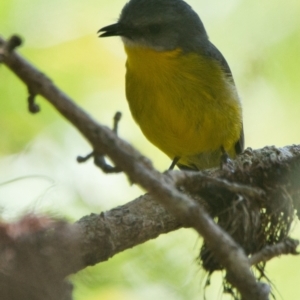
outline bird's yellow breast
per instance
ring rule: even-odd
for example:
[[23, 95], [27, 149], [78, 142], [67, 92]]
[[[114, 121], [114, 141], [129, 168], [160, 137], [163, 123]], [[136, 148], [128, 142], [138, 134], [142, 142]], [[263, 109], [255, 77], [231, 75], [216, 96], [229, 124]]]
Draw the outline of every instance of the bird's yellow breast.
[[183, 164], [185, 158], [218, 150], [222, 145], [229, 154], [234, 155], [234, 145], [239, 138], [242, 126], [242, 116], [240, 103], [233, 82], [227, 79], [218, 63], [213, 59], [194, 53], [184, 53], [179, 49], [171, 51], [158, 51], [142, 47], [124, 46], [127, 54], [126, 94], [133, 117], [140, 127], [146, 137], [172, 159], [177, 156], [182, 158]]

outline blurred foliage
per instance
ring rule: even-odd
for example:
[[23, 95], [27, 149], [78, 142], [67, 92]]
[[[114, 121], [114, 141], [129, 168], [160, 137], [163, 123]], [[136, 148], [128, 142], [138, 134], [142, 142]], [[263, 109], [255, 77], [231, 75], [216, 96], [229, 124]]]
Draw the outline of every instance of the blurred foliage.
[[[127, 202], [144, 192], [137, 187], [130, 186], [124, 174], [105, 176], [90, 163], [78, 165], [75, 160], [76, 156], [90, 151], [90, 147], [74, 129], [58, 115], [52, 107], [39, 96], [37, 100], [42, 109], [41, 113], [33, 116], [26, 111], [27, 88], [4, 66], [0, 66], [0, 205], [3, 219], [14, 219], [25, 211], [46, 212], [74, 220], [91, 212], [99, 212]], [[103, 124], [111, 126], [113, 114], [118, 110], [124, 112], [120, 127], [120, 136], [130, 142], [151, 159], [158, 169], [165, 170], [169, 164], [169, 159], [146, 141], [132, 120], [124, 95], [124, 67], [125, 57], [120, 39], [98, 39], [96, 33], [99, 28], [115, 22], [124, 3], [120, 0], [103, 1], [39, 0], [5, 0], [0, 2], [0, 34], [6, 38], [15, 33], [23, 36], [24, 44], [18, 51], [47, 75], [65, 92]], [[273, 144], [280, 146], [299, 143], [300, 79], [300, 2], [296, 0], [266, 0], [262, 2], [241, 0], [219, 1], [192, 0], [188, 1], [200, 15], [213, 42], [223, 53], [230, 65], [243, 103], [246, 141], [246, 145], [255, 148]], [[199, 245], [197, 235], [191, 230], [183, 229], [119, 254], [109, 261], [74, 275], [72, 279], [75, 284], [75, 296], [77, 300], [114, 299], [202, 299], [205, 276], [196, 262]], [[299, 263], [294, 256], [270, 262], [268, 273], [283, 299], [296, 299], [300, 297], [297, 287], [299, 272]], [[228, 299], [221, 295], [220, 276], [216, 276], [206, 292], [206, 299]], [[299, 230], [295, 227], [292, 234], [299, 239]]]

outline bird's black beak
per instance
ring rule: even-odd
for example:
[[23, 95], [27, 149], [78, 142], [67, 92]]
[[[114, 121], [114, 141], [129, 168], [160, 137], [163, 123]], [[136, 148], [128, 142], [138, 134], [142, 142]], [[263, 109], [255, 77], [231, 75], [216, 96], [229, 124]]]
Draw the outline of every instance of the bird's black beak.
[[96, 33], [100, 34], [99, 37], [106, 37], [115, 36], [119, 36], [123, 35], [124, 31], [119, 23], [116, 23], [102, 28]]

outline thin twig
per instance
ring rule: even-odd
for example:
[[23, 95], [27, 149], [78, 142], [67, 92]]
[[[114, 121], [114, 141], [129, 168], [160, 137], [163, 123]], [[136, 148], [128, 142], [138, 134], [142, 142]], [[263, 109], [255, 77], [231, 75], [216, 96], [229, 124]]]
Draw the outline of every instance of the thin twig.
[[275, 245], [269, 246], [267, 246], [264, 248], [259, 252], [253, 255], [249, 259], [250, 264], [252, 265], [256, 265], [259, 263], [268, 261], [275, 257], [277, 257], [281, 255], [286, 254], [298, 255], [297, 248], [299, 244], [299, 241], [294, 239], [288, 238], [282, 242]]
[[122, 113], [120, 112], [116, 112], [113, 120], [113, 132], [115, 132], [115, 134], [118, 134], [118, 126], [122, 116]]
[[[87, 161], [91, 158], [93, 157], [94, 159], [94, 164], [98, 167], [105, 173], [109, 174], [110, 173], [119, 173], [123, 171], [117, 166], [112, 166], [106, 162], [105, 156], [103, 153], [99, 153], [95, 151], [92, 151], [92, 152], [88, 154], [85, 156], [77, 156], [77, 162], [79, 163], [83, 163]], [[118, 130], [118, 125], [122, 115], [120, 112], [116, 112], [113, 119], [113, 126], [112, 130], [116, 135]]]
[[212, 188], [216, 187], [225, 189], [233, 193], [237, 194], [246, 195], [251, 198], [261, 198], [265, 196], [265, 192], [261, 189], [252, 187], [247, 185], [235, 183], [236, 182], [230, 182], [226, 179], [216, 178], [208, 176], [204, 173], [198, 172], [191, 172], [185, 171], [177, 172], [179, 171], [170, 173], [170, 175], [179, 187], [184, 186], [189, 192], [194, 193], [199, 193], [202, 189], [207, 188]]

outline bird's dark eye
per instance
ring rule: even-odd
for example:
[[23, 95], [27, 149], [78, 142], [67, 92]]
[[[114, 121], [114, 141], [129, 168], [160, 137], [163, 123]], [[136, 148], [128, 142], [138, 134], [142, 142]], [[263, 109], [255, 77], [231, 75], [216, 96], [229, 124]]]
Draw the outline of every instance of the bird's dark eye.
[[148, 27], [148, 31], [152, 34], [158, 34], [161, 30], [161, 26], [157, 24], [152, 24], [154, 25], [149, 25]]

